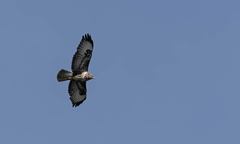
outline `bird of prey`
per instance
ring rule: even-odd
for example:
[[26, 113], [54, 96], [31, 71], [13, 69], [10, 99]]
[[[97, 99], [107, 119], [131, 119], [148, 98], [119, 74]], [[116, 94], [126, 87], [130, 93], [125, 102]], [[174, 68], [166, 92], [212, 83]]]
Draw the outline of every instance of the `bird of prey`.
[[86, 98], [87, 89], [86, 86], [86, 81], [91, 80], [89, 79], [94, 79], [94, 76], [89, 73], [88, 72], [88, 67], [91, 59], [93, 48], [93, 41], [90, 34], [84, 34], [86, 35], [82, 36], [82, 39], [80, 43], [77, 48], [77, 50], [74, 55], [72, 61], [72, 68], [71, 66], [72, 72], [70, 72], [66, 70], [63, 69], [58, 72], [57, 77], [58, 82], [67, 81], [65, 80], [70, 80], [70, 82], [68, 88], [68, 92], [70, 96], [70, 99], [72, 103], [72, 106], [75, 107], [79, 106]]

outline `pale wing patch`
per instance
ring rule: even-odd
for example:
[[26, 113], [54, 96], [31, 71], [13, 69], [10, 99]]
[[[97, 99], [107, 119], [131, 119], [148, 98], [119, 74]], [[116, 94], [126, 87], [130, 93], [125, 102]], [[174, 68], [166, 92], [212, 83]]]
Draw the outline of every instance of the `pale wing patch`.
[[74, 71], [78, 69], [86, 52], [88, 50], [92, 51], [92, 47], [91, 43], [87, 41], [83, 41], [78, 48], [76, 54], [74, 56], [73, 61], [74, 61], [72, 70]]
[[90, 35], [86, 34], [88, 35], [83, 36], [83, 37], [79, 45], [78, 44], [77, 52], [74, 54], [72, 64], [72, 71], [75, 73], [81, 73], [81, 69], [83, 65], [85, 66], [84, 64], [88, 64], [86, 66], [88, 67], [89, 62], [91, 57], [91, 54], [93, 50], [93, 42]]
[[68, 91], [70, 96], [70, 100], [72, 101], [73, 106], [79, 106], [86, 98], [86, 82], [82, 83], [79, 81], [71, 80], [69, 84], [69, 86]]

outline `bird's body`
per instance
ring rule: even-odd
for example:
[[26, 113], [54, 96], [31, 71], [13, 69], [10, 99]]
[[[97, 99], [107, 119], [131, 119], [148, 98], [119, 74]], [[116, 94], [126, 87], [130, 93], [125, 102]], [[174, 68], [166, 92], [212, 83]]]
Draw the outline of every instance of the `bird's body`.
[[95, 77], [90, 74], [91, 73], [85, 72], [80, 73], [82, 74], [78, 74], [72, 77], [73, 80], [80, 81], [86, 81], [94, 78]]
[[86, 91], [87, 93], [86, 85], [86, 81], [91, 80], [89, 79], [94, 79], [94, 75], [93, 77], [89, 72], [88, 74], [88, 68], [90, 60], [92, 55], [93, 45], [93, 41], [90, 35], [89, 34], [85, 34], [82, 38], [81, 42], [80, 43], [77, 48], [77, 50], [73, 57], [72, 64], [72, 72], [65, 70], [64, 69], [60, 70], [57, 76], [57, 80], [60, 82], [63, 81], [70, 80], [68, 90], [72, 104], [73, 107], [79, 106], [86, 98]]

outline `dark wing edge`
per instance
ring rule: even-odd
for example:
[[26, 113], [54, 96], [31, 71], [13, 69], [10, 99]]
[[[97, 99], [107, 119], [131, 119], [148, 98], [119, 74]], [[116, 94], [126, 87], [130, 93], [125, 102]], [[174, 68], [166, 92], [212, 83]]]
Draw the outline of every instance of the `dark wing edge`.
[[68, 90], [69, 96], [70, 94], [70, 99], [72, 103], [72, 107], [76, 107], [78, 106], [86, 100], [86, 93], [87, 91], [86, 86], [86, 82], [77, 81], [73, 80], [71, 80], [69, 84]]
[[93, 41], [90, 34], [84, 34], [86, 35], [82, 36], [82, 39], [80, 43], [77, 48], [77, 50], [73, 57], [72, 64], [72, 69], [73, 73], [78, 74], [82, 73], [80, 72], [88, 71], [88, 67], [91, 59], [93, 48]]
[[83, 36], [82, 35], [82, 39], [84, 39], [89, 42], [90, 42], [93, 48], [94, 44], [90, 34], [88, 33], [86, 34]]

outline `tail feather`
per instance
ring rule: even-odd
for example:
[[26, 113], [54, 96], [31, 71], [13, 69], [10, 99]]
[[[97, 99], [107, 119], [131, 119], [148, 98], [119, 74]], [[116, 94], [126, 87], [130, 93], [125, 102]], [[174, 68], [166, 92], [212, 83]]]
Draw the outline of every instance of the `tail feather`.
[[70, 80], [73, 74], [71, 74], [73, 73], [66, 70], [63, 69], [59, 71], [57, 77], [58, 82], [67, 81], [65, 80]]

